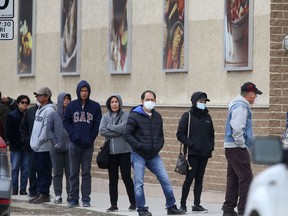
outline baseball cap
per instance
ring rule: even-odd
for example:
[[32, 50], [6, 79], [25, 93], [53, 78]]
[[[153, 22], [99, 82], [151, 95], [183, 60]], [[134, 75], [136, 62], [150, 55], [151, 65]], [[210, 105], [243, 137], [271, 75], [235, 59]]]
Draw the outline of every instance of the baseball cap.
[[241, 91], [250, 92], [255, 92], [257, 94], [261, 95], [262, 93], [262, 91], [258, 90], [260, 89], [257, 89], [255, 84], [251, 82], [248, 82], [244, 83], [241, 87]]
[[34, 95], [37, 95], [35, 96], [40, 95], [45, 95], [49, 97], [53, 96], [52, 95], [52, 94], [51, 90], [47, 87], [42, 87], [44, 88], [40, 88], [38, 91], [34, 92]]

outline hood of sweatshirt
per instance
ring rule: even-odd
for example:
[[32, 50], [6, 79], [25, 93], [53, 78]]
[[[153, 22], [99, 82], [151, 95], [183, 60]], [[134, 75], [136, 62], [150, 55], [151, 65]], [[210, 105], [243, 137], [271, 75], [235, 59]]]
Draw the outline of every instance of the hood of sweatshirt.
[[80, 92], [83, 87], [87, 87], [89, 95], [88, 93], [88, 99], [89, 99], [91, 91], [91, 88], [89, 83], [85, 80], [81, 80], [78, 84], [76, 90], [76, 92], [78, 100], [81, 100], [80, 93]]
[[116, 97], [119, 103], [119, 112], [117, 113], [121, 113], [122, 112], [123, 104], [121, 96], [116, 94], [111, 95], [109, 98], [108, 98], [106, 102], [106, 106], [109, 112], [112, 112], [110, 104], [111, 99], [114, 97]]
[[232, 100], [229, 104], [229, 110], [236, 104], [241, 103], [248, 108], [250, 108], [250, 104], [249, 103], [243, 96], [239, 95], [237, 97]]
[[66, 92], [63, 92], [59, 94], [57, 98], [57, 113], [61, 116], [63, 116], [63, 105], [64, 99], [67, 95], [68, 96], [71, 102], [71, 96], [70, 94]]

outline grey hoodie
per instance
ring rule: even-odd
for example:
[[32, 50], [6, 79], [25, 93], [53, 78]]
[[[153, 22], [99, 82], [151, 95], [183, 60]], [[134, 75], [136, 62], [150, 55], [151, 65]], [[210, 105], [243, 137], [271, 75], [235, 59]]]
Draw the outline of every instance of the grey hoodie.
[[[122, 99], [120, 95], [112, 95], [108, 99], [107, 98], [106, 105], [108, 112], [103, 115], [100, 124], [99, 131], [100, 135], [105, 137], [106, 139], [109, 138], [111, 139], [110, 146], [110, 154], [117, 154], [131, 152], [131, 148], [129, 144], [124, 140], [123, 135], [126, 125], [129, 113], [127, 112], [123, 112], [122, 109]], [[119, 103], [119, 112], [117, 113], [112, 113], [111, 107], [110, 106], [110, 102], [112, 98], [112, 97], [116, 97], [118, 99]], [[117, 121], [117, 125], [115, 124]]]
[[69, 96], [71, 102], [71, 95], [65, 92], [63, 92], [58, 95], [57, 102], [57, 111], [50, 113], [48, 117], [47, 124], [47, 136], [49, 140], [50, 140], [52, 144], [52, 148], [53, 148], [58, 151], [63, 152], [69, 151], [68, 150], [69, 144], [71, 143], [67, 132], [64, 128], [62, 123], [63, 117], [63, 104], [65, 96]]
[[35, 118], [33, 127], [30, 141], [30, 145], [34, 152], [45, 152], [50, 151], [51, 147], [51, 143], [47, 136], [47, 123], [48, 115], [53, 112], [55, 111], [54, 106], [52, 102], [50, 102], [46, 104], [45, 105], [38, 108], [35, 114]]

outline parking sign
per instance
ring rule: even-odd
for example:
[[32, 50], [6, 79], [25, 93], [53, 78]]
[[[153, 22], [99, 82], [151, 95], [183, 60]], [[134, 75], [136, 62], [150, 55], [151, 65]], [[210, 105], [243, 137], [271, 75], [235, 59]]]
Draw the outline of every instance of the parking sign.
[[14, 0], [0, 0], [0, 18], [13, 18], [14, 16]]

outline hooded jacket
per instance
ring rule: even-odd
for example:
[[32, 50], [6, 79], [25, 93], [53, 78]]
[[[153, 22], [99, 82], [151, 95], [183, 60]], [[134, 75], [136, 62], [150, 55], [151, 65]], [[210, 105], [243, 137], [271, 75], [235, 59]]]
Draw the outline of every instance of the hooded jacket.
[[143, 105], [138, 105], [140, 106], [135, 107], [130, 111], [126, 127], [124, 133], [124, 138], [129, 144], [132, 148], [132, 150], [141, 156], [146, 159], [152, 159], [157, 155], [164, 145], [163, 122], [161, 115], [153, 108], [151, 117], [146, 114], [143, 109]]
[[[122, 104], [122, 99], [120, 95], [112, 95], [107, 99], [106, 104], [106, 105], [108, 112], [104, 114], [101, 120], [99, 130], [100, 135], [105, 137], [106, 139], [110, 137], [110, 154], [117, 154], [131, 152], [131, 148], [129, 144], [124, 140], [123, 135], [126, 125], [129, 113], [122, 110], [123, 105]], [[119, 112], [117, 113], [113, 113], [111, 109], [110, 102], [113, 97], [117, 98], [119, 102]]]
[[67, 132], [64, 128], [62, 123], [64, 111], [63, 113], [63, 104], [65, 96], [67, 96], [71, 99], [71, 95], [65, 92], [63, 92], [58, 95], [57, 102], [57, 109], [56, 111], [49, 114], [47, 122], [47, 136], [49, 140], [50, 140], [52, 144], [52, 148], [60, 152], [67, 152], [70, 143], [69, 136]]
[[[92, 146], [98, 134], [99, 128], [100, 123], [102, 115], [101, 108], [99, 103], [90, 99], [91, 89], [89, 84], [86, 80], [81, 80], [78, 84], [76, 89], [77, 99], [69, 103], [64, 114], [63, 119], [63, 125], [65, 129], [68, 133], [71, 142], [78, 146], [82, 148], [87, 148]], [[86, 102], [82, 108], [82, 103], [80, 95], [80, 92], [83, 87], [87, 87], [89, 93], [88, 98]]]
[[189, 115], [186, 111], [182, 116], [179, 123], [177, 132], [176, 136], [179, 141], [184, 144], [186, 153], [188, 147], [188, 154], [193, 155], [205, 157], [211, 157], [214, 149], [215, 142], [214, 139], [215, 137], [214, 132], [214, 128], [211, 116], [208, 113], [208, 109], [206, 108], [203, 110], [197, 108], [196, 104], [199, 98], [203, 98], [204, 93], [207, 99], [206, 93], [202, 92], [195, 92], [192, 96], [191, 100], [192, 102], [192, 106], [190, 111], [191, 117], [190, 126], [189, 139], [187, 136], [188, 125], [188, 121]]
[[52, 102], [49, 102], [43, 106], [40, 106], [37, 110], [35, 114], [35, 118], [32, 132], [30, 141], [30, 145], [34, 152], [45, 152], [50, 151], [51, 147], [51, 143], [47, 136], [47, 123], [48, 115], [53, 112], [55, 111], [54, 106]]
[[246, 100], [243, 96], [239, 95], [230, 102], [229, 107], [229, 111], [226, 123], [226, 127], [224, 143], [224, 147], [227, 148], [237, 148], [235, 147], [245, 148], [245, 147], [249, 149], [252, 147], [253, 133], [252, 120], [252, 113], [249, 102]]

